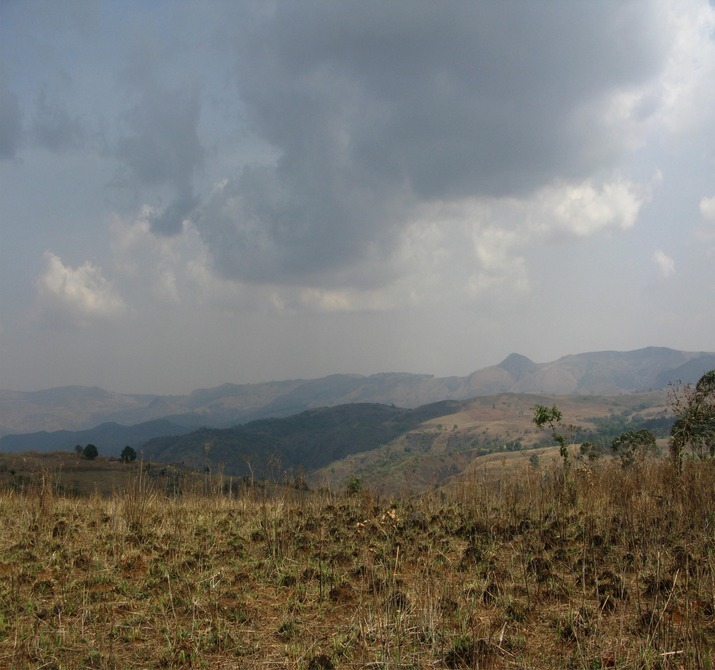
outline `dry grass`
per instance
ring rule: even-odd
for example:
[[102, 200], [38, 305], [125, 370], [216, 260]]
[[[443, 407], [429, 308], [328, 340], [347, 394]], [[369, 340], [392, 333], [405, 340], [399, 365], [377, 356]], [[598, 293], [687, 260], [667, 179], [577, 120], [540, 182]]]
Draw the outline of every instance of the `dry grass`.
[[439, 491], [402, 501], [379, 500], [368, 494], [349, 497], [282, 489], [271, 495], [250, 488], [232, 496], [187, 494], [170, 499], [139, 479], [128, 493], [107, 497], [63, 498], [46, 489], [0, 493], [0, 667], [5, 668], [338, 668], [634, 668], [711, 668], [715, 657], [715, 546], [715, 467], [710, 463], [691, 463], [679, 480], [663, 462], [652, 462], [626, 472], [612, 462], [568, 474], [552, 466], [500, 478], [473, 476], [448, 493]]
[[[517, 440], [521, 443], [523, 457], [526, 461], [542, 443], [552, 443], [549, 432], [534, 426], [534, 404], [557, 405], [570, 424], [586, 431], [600, 430], [593, 419], [612, 419], [626, 416], [635, 423], [669, 414], [667, 390], [646, 393], [612, 396], [546, 396], [530, 394], [505, 394], [474, 398], [464, 403], [460, 411], [431, 419], [379, 448], [354, 454], [333, 462], [311, 474], [310, 479], [314, 484], [338, 487], [351, 475], [356, 474], [374, 489], [411, 494], [433, 487], [435, 482], [442, 484], [446, 479], [466, 470], [482, 468], [485, 461], [480, 455], [488, 450], [498, 461], [506, 460], [508, 467], [514, 459], [505, 445]], [[550, 460], [550, 456], [540, 449], [539, 454]]]

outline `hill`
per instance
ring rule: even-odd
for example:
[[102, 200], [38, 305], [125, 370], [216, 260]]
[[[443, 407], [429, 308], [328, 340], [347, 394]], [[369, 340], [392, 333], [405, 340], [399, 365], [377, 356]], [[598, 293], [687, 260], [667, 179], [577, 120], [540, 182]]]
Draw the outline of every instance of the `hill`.
[[450, 404], [441, 415], [433, 417], [406, 431], [381, 448], [353, 453], [311, 473], [309, 480], [316, 486], [338, 487], [350, 476], [357, 476], [373, 489], [393, 495], [397, 492], [413, 493], [429, 488], [470, 470], [484, 457], [503, 459], [516, 454], [526, 454], [525, 461], [534, 452], [551, 451], [553, 443], [548, 432], [540, 430], [531, 423], [535, 404], [557, 404], [563, 414], [565, 422], [575, 427], [568, 437], [576, 444], [593, 440], [601, 450], [607, 452], [612, 439], [626, 430], [649, 429], [662, 439], [669, 434], [672, 418], [667, 405], [667, 391], [657, 391], [648, 393], [612, 396], [548, 396], [529, 394], [501, 394]]
[[426, 421], [455, 411], [460, 405], [455, 402], [442, 402], [414, 409], [405, 409], [379, 404], [357, 403], [306, 411], [288, 418], [261, 419], [228, 429], [203, 429], [178, 437], [160, 437], [148, 441], [142, 448], [147, 458], [163, 462], [180, 462], [185, 465], [198, 468], [220, 464], [226, 474], [253, 476], [270, 479], [281, 479], [282, 473], [303, 471], [309, 473], [352, 454], [379, 448]]
[[155, 438], [144, 445], [142, 451], [146, 457], [158, 462], [177, 463], [196, 468], [219, 469], [227, 475], [249, 476], [277, 481], [300, 474], [316, 487], [340, 488], [349, 477], [357, 475], [374, 489], [393, 494], [397, 491], [418, 491], [437, 484], [461, 472], [484, 454], [518, 452], [552, 444], [548, 432], [538, 430], [531, 421], [535, 404], [558, 404], [567, 422], [574, 425], [572, 441], [598, 440], [606, 451], [611, 439], [625, 430], [647, 427], [663, 437], [668, 434], [672, 420], [668, 412], [666, 391], [649, 393], [614, 396], [546, 396], [527, 394], [503, 394], [464, 401], [444, 401], [409, 410], [386, 405], [358, 403], [307, 411], [291, 417], [258, 420], [229, 429], [203, 429], [179, 436]]
[[[63, 430], [86, 430], [107, 422], [128, 426], [161, 419], [183, 427], [208, 426], [223, 428], [265, 417], [286, 417], [306, 410], [349, 403], [375, 403], [413, 408], [444, 400], [460, 400], [503, 393], [543, 393], [561, 395], [613, 395], [663, 389], [672, 381], [695, 382], [705, 372], [715, 367], [715, 353], [686, 352], [660, 347], [650, 347], [628, 352], [604, 351], [565, 356], [553, 362], [540, 364], [518, 354], [512, 354], [499, 364], [475, 372], [465, 377], [437, 377], [422, 374], [382, 373], [368, 376], [340, 374], [312, 380], [292, 380], [240, 385], [228, 384], [209, 389], [201, 389], [182, 396], [113, 393], [99, 388], [65, 387], [34, 392], [0, 391], [0, 435]], [[39, 440], [30, 448], [41, 449], [43, 440]]]

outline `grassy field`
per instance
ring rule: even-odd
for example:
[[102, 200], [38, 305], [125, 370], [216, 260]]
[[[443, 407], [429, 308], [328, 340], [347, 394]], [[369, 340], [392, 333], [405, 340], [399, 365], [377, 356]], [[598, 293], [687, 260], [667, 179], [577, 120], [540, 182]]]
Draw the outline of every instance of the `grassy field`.
[[173, 497], [139, 467], [121, 490], [81, 497], [58, 495], [49, 481], [40, 477], [21, 489], [0, 491], [0, 668], [293, 668], [315, 670], [351, 668], [695, 669], [715, 666], [715, 468], [712, 463], [689, 463], [679, 479], [665, 462], [653, 460], [624, 471], [614, 460], [565, 472], [557, 464], [479, 472], [453, 482], [449, 488], [401, 500], [383, 499], [363, 490], [351, 495], [288, 489], [232, 488], [229, 496], [218, 482]]
[[0, 453], [0, 490], [33, 491], [43, 490], [73, 496], [95, 494], [101, 496], [120, 495], [135, 488], [141, 477], [146, 487], [167, 492], [183, 487], [192, 489], [203, 488], [204, 478], [194, 470], [175, 465], [158, 464], [136, 461], [126, 464], [115, 458], [100, 457], [93, 460], [81, 458], [73, 452], [54, 451], [48, 452]]

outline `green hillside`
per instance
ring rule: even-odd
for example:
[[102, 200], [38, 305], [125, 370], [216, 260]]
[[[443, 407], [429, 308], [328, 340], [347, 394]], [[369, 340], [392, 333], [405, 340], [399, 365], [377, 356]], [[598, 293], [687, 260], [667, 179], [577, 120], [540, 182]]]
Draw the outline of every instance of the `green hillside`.
[[661, 392], [615, 396], [547, 396], [527, 394], [506, 394], [463, 401], [445, 401], [410, 410], [382, 404], [350, 404], [306, 411], [288, 418], [261, 419], [228, 429], [205, 428], [182, 436], [154, 438], [141, 448], [146, 458], [167, 463], [178, 463], [202, 470], [207, 467], [216, 472], [279, 481], [287, 475], [303, 474], [311, 486], [340, 488], [353, 474], [375, 489], [387, 492], [424, 490], [464, 470], [475, 459], [490, 453], [523, 451], [552, 444], [549, 434], [535, 427], [531, 421], [534, 405], [557, 403], [569, 423], [574, 424], [573, 442], [596, 441], [607, 451], [611, 439], [625, 430], [649, 428], [660, 437], [667, 436], [672, 419], [667, 408], [667, 393]]
[[368, 403], [359, 403], [305, 411], [292, 417], [273, 419], [262, 419], [228, 429], [204, 428], [182, 436], [154, 438], [145, 444], [143, 450], [146, 457], [157, 461], [182, 463], [190, 467], [222, 466], [226, 474], [274, 478], [284, 472], [313, 471], [351, 455], [379, 448], [426, 421], [458, 412], [463, 404], [455, 401], [445, 401], [409, 410], [387, 405]]

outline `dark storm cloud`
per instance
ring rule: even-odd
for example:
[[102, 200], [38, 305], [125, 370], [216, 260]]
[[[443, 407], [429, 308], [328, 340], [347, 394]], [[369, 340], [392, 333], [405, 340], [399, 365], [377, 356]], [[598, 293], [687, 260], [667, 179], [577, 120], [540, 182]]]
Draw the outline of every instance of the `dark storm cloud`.
[[[382, 243], [388, 243], [389, 231], [376, 230], [375, 223], [385, 219], [393, 197], [380, 187], [364, 192], [360, 184], [349, 183], [350, 176], [342, 166], [333, 164], [333, 169], [323, 163], [319, 166], [291, 171], [258, 166], [246, 168], [238, 180], [229, 182], [213, 196], [201, 211], [199, 226], [216, 262], [217, 270], [224, 276], [254, 281], [283, 282], [299, 278], [310, 283], [321, 283], [324, 273], [331, 272], [331, 281], [340, 283], [339, 275], [346, 265], [367, 255]], [[375, 281], [378, 277], [370, 277], [367, 281]]]
[[184, 220], [191, 218], [192, 213], [198, 203], [198, 199], [191, 195], [190, 191], [186, 191], [185, 193], [181, 193], [167, 206], [155, 214], [149, 217], [149, 221], [152, 231], [156, 234], [170, 236], [181, 232]]
[[556, 179], [577, 179], [609, 166], [622, 153], [621, 131], [601, 122], [606, 95], [648, 79], [662, 66], [662, 47], [641, 2], [564, 3], [424, 2], [278, 3], [276, 13], [237, 38], [239, 90], [249, 125], [279, 153], [275, 165], [248, 168], [218, 191], [200, 214], [199, 225], [223, 275], [251, 280], [305, 278], [389, 248], [406, 215], [400, 204], [474, 196], [523, 195]]
[[43, 89], [38, 97], [32, 127], [32, 131], [35, 141], [44, 148], [57, 153], [80, 146], [83, 140], [84, 132], [80, 119], [71, 115], [68, 111], [57, 103], [50, 101], [47, 91]]
[[0, 159], [10, 159], [14, 158], [20, 146], [22, 139], [22, 115], [17, 97], [9, 88], [2, 64], [0, 64]]
[[137, 102], [125, 117], [127, 131], [117, 142], [117, 155], [130, 170], [139, 187], [169, 187], [173, 194], [173, 201], [158, 215], [152, 219], [152, 230], [157, 234], [170, 235], [180, 232], [183, 220], [188, 217], [196, 202], [193, 192], [193, 178], [196, 171], [203, 163], [204, 151], [198, 135], [198, 126], [201, 108], [198, 86], [171, 89], [157, 83], [152, 77], [143, 74], [135, 85], [139, 92]]

